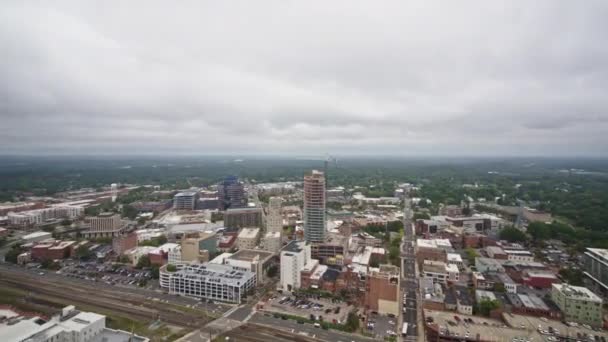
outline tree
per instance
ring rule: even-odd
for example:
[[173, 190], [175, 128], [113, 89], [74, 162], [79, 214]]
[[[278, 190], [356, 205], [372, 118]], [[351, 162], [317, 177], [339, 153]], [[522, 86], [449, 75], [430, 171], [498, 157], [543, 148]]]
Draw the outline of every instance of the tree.
[[138, 260], [137, 265], [136, 263], [136, 268], [140, 269], [143, 268], [150, 267], [151, 265], [150, 259], [148, 255], [142, 255]]
[[584, 276], [583, 272], [579, 269], [569, 268], [562, 268], [559, 272], [560, 277], [567, 283], [574, 286], [583, 286], [584, 284], [583, 282]]
[[126, 255], [121, 255], [120, 257], [119, 255], [118, 262], [121, 263], [130, 263], [130, 260], [128, 256]]
[[275, 277], [278, 273], [278, 266], [276, 265], [271, 265], [267, 270], [267, 277], [271, 278]]
[[354, 312], [350, 312], [347, 317], [347, 320], [345, 324], [345, 329], [349, 332], [354, 332], [358, 330], [359, 328], [359, 319], [356, 313]]
[[10, 250], [6, 253], [5, 258], [5, 262], [17, 263], [17, 259], [19, 255], [23, 253], [25, 251], [18, 245], [13, 245]]
[[510, 242], [524, 242], [528, 239], [527, 238], [526, 234], [520, 230], [514, 227], [507, 227], [501, 230], [499, 235], [500, 239], [509, 241]]
[[72, 221], [68, 219], [65, 219], [61, 221], [61, 225], [64, 226], [70, 226], [72, 223]]
[[176, 266], [172, 264], [168, 264], [166, 270], [169, 272], [173, 272], [177, 271], [177, 267]]
[[413, 216], [413, 220], [424, 219], [430, 219], [430, 217], [427, 213], [423, 212], [415, 212]]
[[87, 260], [92, 258], [94, 254], [88, 247], [85, 246], [81, 246], [76, 249], [75, 254], [76, 258], [83, 260]]
[[123, 205], [122, 210], [122, 216], [125, 217], [129, 218], [131, 220], [135, 219], [138, 213], [138, 210], [134, 207], [130, 205], [126, 204], [127, 205]]
[[484, 298], [477, 304], [478, 313], [489, 318], [490, 312], [498, 308], [500, 308], [500, 303], [496, 300], [492, 300], [485, 298]]
[[152, 279], [159, 279], [159, 266], [157, 265], [152, 265], [151, 273]]
[[479, 256], [479, 255], [475, 249], [471, 248], [467, 248], [466, 247], [465, 252], [467, 256], [467, 259], [470, 265], [474, 265], [475, 263], [475, 258]]

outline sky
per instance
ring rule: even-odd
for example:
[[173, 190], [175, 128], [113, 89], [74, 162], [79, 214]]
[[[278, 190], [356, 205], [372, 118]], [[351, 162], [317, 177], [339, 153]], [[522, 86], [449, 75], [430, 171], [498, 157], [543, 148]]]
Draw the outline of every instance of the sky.
[[566, 1], [354, 1], [31, 1], [5, 0], [0, 7], [0, 154], [300, 154], [437, 156], [446, 155], [497, 156], [607, 156], [608, 141], [608, 0]]

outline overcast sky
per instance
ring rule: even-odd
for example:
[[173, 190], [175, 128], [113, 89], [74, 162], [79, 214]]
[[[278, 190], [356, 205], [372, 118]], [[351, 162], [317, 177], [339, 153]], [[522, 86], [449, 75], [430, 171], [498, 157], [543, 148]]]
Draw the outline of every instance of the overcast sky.
[[153, 154], [264, 153], [440, 155], [607, 155], [608, 144], [608, 1], [368, 1], [83, 1], [8, 1], [0, 3], [0, 153], [90, 153]]

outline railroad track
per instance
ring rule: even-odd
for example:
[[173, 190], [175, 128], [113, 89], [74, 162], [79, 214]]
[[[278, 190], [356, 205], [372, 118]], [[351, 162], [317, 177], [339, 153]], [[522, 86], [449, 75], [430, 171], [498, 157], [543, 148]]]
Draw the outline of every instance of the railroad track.
[[0, 269], [0, 284], [4, 284], [10, 287], [48, 296], [69, 303], [80, 304], [122, 314], [128, 318], [143, 321], [151, 321], [159, 318], [163, 321], [180, 327], [197, 327], [205, 324], [212, 319], [200, 312], [200, 314], [181, 311], [171, 305], [147, 300], [143, 296], [131, 293], [121, 293], [119, 289], [112, 291], [76, 283], [64, 282], [33, 276], [27, 273], [11, 272], [4, 272]]

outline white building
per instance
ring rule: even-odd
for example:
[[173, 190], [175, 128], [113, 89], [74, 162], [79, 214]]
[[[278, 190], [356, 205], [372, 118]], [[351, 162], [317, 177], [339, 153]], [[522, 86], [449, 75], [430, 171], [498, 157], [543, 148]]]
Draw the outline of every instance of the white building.
[[123, 225], [120, 215], [112, 213], [103, 213], [94, 217], [89, 217], [88, 220], [90, 224], [90, 227], [87, 231], [83, 232], [83, 235], [88, 238], [107, 237], [113, 237], [118, 235], [122, 231]]
[[441, 283], [446, 284], [448, 281], [453, 282], [457, 282], [460, 280], [459, 275], [459, 271], [457, 266], [452, 264], [447, 264], [443, 262], [437, 261], [425, 260], [423, 264], [422, 271], [424, 277], [432, 279], [434, 283]]
[[236, 245], [240, 249], [254, 249], [257, 245], [259, 238], [260, 232], [260, 228], [245, 227], [247, 228], [242, 228], [237, 237]]
[[39, 232], [35, 232], [22, 236], [21, 240], [22, 239], [25, 243], [30, 243], [37, 242], [52, 238], [52, 234], [50, 232], [38, 231]]
[[148, 342], [148, 338], [137, 336], [125, 331], [117, 330], [106, 328], [106, 317], [95, 313], [78, 311], [73, 306], [64, 307], [61, 314], [53, 317], [47, 321], [39, 317], [25, 317], [9, 310], [2, 310], [2, 315], [7, 316], [9, 319], [5, 321], [0, 321], [0, 341], [7, 342], [94, 342], [102, 341], [115, 342]]
[[283, 290], [292, 292], [291, 291], [300, 287], [301, 281], [300, 271], [311, 261], [311, 246], [304, 241], [292, 241], [281, 250], [280, 257], [280, 285]]
[[174, 272], [167, 272], [165, 267], [161, 268], [160, 272], [162, 277], [168, 280], [169, 288], [168, 286], [169, 293], [193, 297], [210, 299], [220, 301], [240, 304], [245, 296], [256, 287], [256, 273], [244, 270], [238, 267], [227, 265], [207, 263], [204, 264], [196, 264], [186, 265]]
[[182, 259], [181, 246], [177, 245], [168, 250], [168, 264], [177, 265], [182, 263]]
[[233, 266], [245, 270], [253, 272], [256, 274], [257, 283], [262, 283], [265, 279], [265, 273], [270, 265], [270, 261], [274, 255], [273, 253], [261, 250], [252, 250], [242, 249], [224, 259], [224, 264]]
[[461, 255], [457, 253], [447, 253], [447, 262], [448, 264], [452, 264], [456, 266], [460, 269], [463, 269], [464, 267], [463, 261]]
[[272, 197], [269, 199], [268, 214], [266, 217], [266, 231], [274, 233], [275, 232], [282, 233], [283, 224], [283, 220], [281, 212], [282, 204], [283, 200], [279, 197]]
[[513, 250], [505, 249], [504, 251], [507, 255], [508, 260], [519, 261], [524, 261], [533, 262], [534, 258], [533, 254], [529, 251], [523, 250]]
[[269, 232], [264, 236], [263, 243], [264, 249], [274, 254], [277, 254], [280, 250], [282, 246], [282, 241], [281, 234], [278, 232]]

